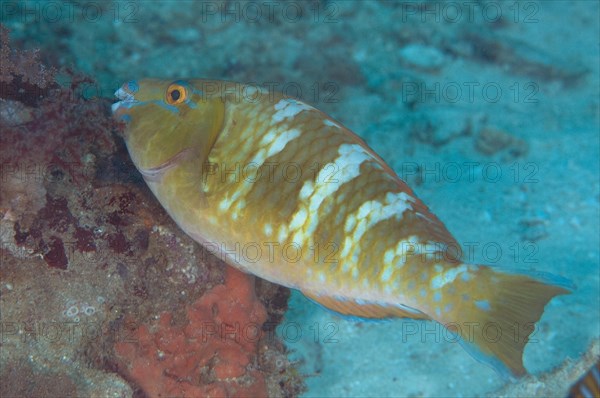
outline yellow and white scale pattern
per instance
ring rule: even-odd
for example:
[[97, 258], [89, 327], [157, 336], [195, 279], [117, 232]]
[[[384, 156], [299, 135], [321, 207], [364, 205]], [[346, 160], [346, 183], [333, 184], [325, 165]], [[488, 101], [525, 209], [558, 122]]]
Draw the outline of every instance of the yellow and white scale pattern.
[[[206, 247], [223, 248], [217, 254], [233, 265], [270, 281], [301, 290], [305, 295], [340, 313], [367, 318], [402, 317], [433, 319], [451, 329], [458, 325], [494, 326], [499, 332], [497, 340], [477, 332], [461, 336], [475, 357], [492, 365], [505, 376], [526, 374], [522, 359], [524, 347], [545, 306], [554, 296], [569, 293], [569, 283], [549, 275], [538, 279], [485, 266], [465, 264], [451, 254], [460, 252], [457, 243], [444, 226], [415, 195], [412, 191], [360, 138], [328, 116], [303, 102], [240, 84], [235, 92], [245, 92], [246, 96], [209, 95], [203, 85], [222, 86], [229, 83], [209, 80], [169, 81], [148, 79], [127, 82], [115, 94], [122, 100], [112, 105], [115, 116], [127, 123], [124, 135], [131, 158], [162, 205], [182, 229]], [[242, 250], [247, 247], [259, 248], [260, 254], [256, 259]]]
[[[228, 244], [269, 243], [275, 256], [261, 254], [260, 263], [248, 264], [243, 255], [239, 259], [242, 267], [291, 287], [301, 288], [304, 293], [312, 297], [324, 295], [360, 304], [373, 303], [414, 312], [405, 306], [425, 311], [432, 310], [437, 316], [452, 309], [452, 304], [443, 304], [444, 285], [462, 274], [465, 281], [476, 266], [457, 265], [455, 261], [444, 261], [446, 245], [456, 243], [442, 224], [376, 154], [355, 135], [320, 111], [298, 100], [279, 97], [270, 98], [264, 93], [262, 102], [249, 105], [242, 101], [226, 103], [225, 124], [210, 153], [208, 162], [215, 166], [204, 180], [205, 195], [216, 210], [213, 222], [232, 233], [239, 240]], [[394, 310], [381, 313], [379, 309], [376, 317], [397, 314]], [[363, 316], [374, 316], [366, 311]], [[302, 259], [295, 257], [300, 252]], [[456, 285], [449, 292], [455, 292]]]

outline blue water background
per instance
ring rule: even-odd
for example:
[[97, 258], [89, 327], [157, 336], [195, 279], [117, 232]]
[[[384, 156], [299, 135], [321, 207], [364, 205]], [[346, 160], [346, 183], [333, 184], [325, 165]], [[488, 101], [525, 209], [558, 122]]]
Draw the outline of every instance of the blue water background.
[[[600, 334], [599, 319], [599, 2], [589, 1], [440, 3], [432, 2], [317, 1], [313, 2], [245, 2], [126, 1], [73, 5], [72, 13], [58, 2], [27, 2], [39, 14], [3, 13], [2, 20], [11, 28], [14, 39], [26, 46], [48, 49], [57, 64], [71, 65], [99, 81], [87, 91], [88, 98], [109, 97], [124, 80], [146, 77], [172, 78], [201, 77], [271, 85], [301, 98], [328, 113], [365, 139], [409, 184], [463, 245], [472, 246], [471, 260], [511, 268], [549, 272], [570, 278], [578, 286], [573, 294], [555, 299], [549, 304], [532, 342], [525, 349], [525, 365], [532, 374], [541, 375], [569, 358], [577, 359]], [[432, 323], [399, 320], [380, 323], [358, 323], [337, 317], [295, 292], [280, 334], [307, 377], [308, 396], [466, 396], [490, 393], [506, 383], [490, 369], [480, 365]], [[486, 133], [506, 144], [485, 141]]]

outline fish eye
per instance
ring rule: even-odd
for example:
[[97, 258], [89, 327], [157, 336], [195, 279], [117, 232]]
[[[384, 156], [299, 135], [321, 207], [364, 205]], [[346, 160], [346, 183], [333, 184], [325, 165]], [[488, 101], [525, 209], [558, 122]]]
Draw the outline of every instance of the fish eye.
[[171, 105], [176, 105], [181, 103], [187, 99], [187, 93], [185, 87], [179, 84], [173, 83], [168, 88], [166, 94], [166, 102]]

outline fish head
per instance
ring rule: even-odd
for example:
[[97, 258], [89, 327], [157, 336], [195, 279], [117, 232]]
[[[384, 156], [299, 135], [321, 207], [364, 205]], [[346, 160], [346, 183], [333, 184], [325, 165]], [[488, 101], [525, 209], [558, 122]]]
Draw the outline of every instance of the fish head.
[[202, 81], [144, 79], [126, 82], [115, 92], [115, 96], [121, 100], [112, 105], [113, 114], [116, 119], [124, 122], [126, 126], [123, 135], [132, 160], [147, 181], [159, 178], [168, 170], [192, 159], [196, 162], [205, 161], [223, 125], [225, 105], [221, 97], [208, 93], [201, 89]]

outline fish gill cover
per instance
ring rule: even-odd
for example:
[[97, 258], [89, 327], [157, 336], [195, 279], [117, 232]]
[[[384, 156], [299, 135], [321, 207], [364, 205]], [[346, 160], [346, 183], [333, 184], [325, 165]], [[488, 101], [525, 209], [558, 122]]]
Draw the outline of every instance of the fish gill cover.
[[[1, 396], [74, 396], [245, 395], [296, 396], [319, 396], [562, 395], [597, 360], [599, 279], [598, 76], [598, 4], [594, 2], [382, 2], [290, 1], [108, 2], [4, 1], [0, 10], [4, 29], [0, 52], [0, 219]], [[359, 134], [445, 223], [463, 249], [463, 258], [505, 269], [564, 275], [578, 286], [572, 294], [552, 299], [525, 349], [524, 364], [531, 375], [509, 383], [467, 355], [445, 329], [430, 321], [355, 322], [331, 313], [298, 295], [258, 279], [256, 300], [251, 294], [232, 304], [222, 290], [252, 283], [226, 276], [221, 256], [196, 244], [171, 221], [133, 167], [121, 137], [123, 126], [111, 121], [112, 94], [125, 82], [146, 77], [165, 79], [206, 78], [252, 83], [268, 92], [280, 91], [313, 105]], [[226, 327], [223, 336], [212, 333], [231, 323], [218, 309], [235, 316], [255, 314], [251, 324], [262, 324], [260, 338]], [[215, 356], [209, 359], [191, 336], [190, 325], [206, 325], [206, 344], [215, 344]], [[216, 311], [205, 309], [215, 299]]]

